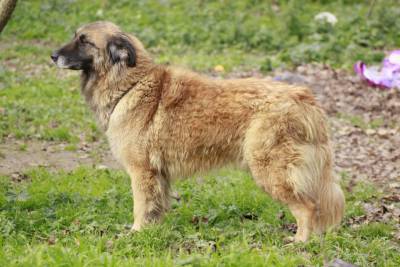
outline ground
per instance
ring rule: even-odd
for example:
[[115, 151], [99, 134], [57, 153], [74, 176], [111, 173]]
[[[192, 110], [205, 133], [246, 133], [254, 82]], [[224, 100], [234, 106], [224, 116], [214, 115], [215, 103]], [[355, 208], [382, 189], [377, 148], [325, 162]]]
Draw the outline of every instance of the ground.
[[[400, 260], [400, 112], [400, 91], [370, 88], [355, 77], [350, 67], [357, 60], [364, 60], [371, 64], [380, 62], [385, 51], [400, 45], [397, 33], [400, 11], [394, 0], [372, 6], [356, 1], [320, 1], [299, 5], [299, 1], [270, 1], [268, 6], [261, 1], [217, 1], [206, 4], [201, 1], [93, 1], [82, 3], [75, 1], [20, 1], [13, 19], [2, 34], [0, 46], [0, 238], [0, 266], [97, 266], [101, 265], [122, 266], [171, 266], [175, 265], [210, 266], [307, 266], [342, 260], [360, 266], [400, 266]], [[310, 86], [328, 114], [335, 156], [335, 171], [341, 178], [347, 201], [346, 214], [340, 229], [328, 232], [323, 241], [315, 235], [308, 244], [287, 244], [283, 241], [295, 231], [294, 219], [285, 207], [273, 201], [256, 187], [248, 174], [232, 169], [223, 169], [175, 183], [174, 190], [179, 196], [162, 224], [152, 226], [142, 232], [131, 234], [127, 230], [132, 222], [132, 203], [128, 177], [110, 155], [106, 141], [79, 94], [79, 78], [77, 72], [57, 70], [50, 62], [49, 53], [71, 37], [74, 30], [80, 23], [99, 19], [111, 19], [129, 31], [136, 32], [160, 63], [181, 65], [218, 78], [245, 77], [263, 77]], [[314, 14], [328, 10], [335, 14], [340, 22], [334, 27], [314, 22]]]

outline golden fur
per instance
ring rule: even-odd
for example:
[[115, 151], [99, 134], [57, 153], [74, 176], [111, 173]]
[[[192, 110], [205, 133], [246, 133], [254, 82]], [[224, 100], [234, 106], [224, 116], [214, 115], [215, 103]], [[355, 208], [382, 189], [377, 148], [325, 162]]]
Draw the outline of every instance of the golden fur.
[[[329, 226], [337, 225], [343, 216], [344, 200], [342, 191], [332, 171], [332, 161], [325, 115], [308, 88], [260, 79], [243, 79], [221, 80], [209, 78], [186, 70], [155, 64], [142, 45], [134, 36], [124, 33], [116, 26], [108, 22], [96, 22], [80, 28], [76, 34], [83, 34], [100, 49], [86, 50], [95, 55], [92, 68], [82, 72], [82, 92], [106, 134], [113, 154], [130, 175], [134, 201], [134, 230], [139, 230], [150, 222], [158, 221], [169, 207], [170, 197], [170, 182], [172, 178], [190, 176], [197, 172], [219, 167], [232, 163], [250, 171], [256, 183], [274, 198], [288, 205], [298, 224], [295, 241], [306, 241], [310, 233], [323, 231]], [[136, 65], [129, 68], [123, 60], [112, 65], [106, 50], [107, 40], [116, 34], [127, 38], [135, 50]], [[125, 51], [119, 51], [123, 58]]]

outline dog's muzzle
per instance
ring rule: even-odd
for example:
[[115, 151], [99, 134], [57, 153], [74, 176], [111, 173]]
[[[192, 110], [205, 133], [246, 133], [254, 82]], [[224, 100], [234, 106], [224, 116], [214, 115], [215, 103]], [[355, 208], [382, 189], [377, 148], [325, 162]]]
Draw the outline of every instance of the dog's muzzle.
[[51, 60], [52, 59], [54, 63], [57, 63], [59, 56], [57, 52], [53, 52], [51, 56]]
[[58, 51], [52, 53], [51, 58], [58, 68], [71, 69], [78, 69], [80, 68], [80, 64], [71, 64], [71, 62], [64, 56], [59, 54]]

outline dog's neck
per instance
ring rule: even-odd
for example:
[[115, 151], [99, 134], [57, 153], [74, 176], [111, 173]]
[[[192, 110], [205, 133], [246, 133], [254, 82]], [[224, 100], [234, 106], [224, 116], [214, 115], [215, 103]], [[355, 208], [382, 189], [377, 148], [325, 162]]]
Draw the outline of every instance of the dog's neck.
[[135, 68], [130, 68], [115, 66], [108, 71], [101, 73], [93, 71], [83, 71], [81, 78], [81, 89], [86, 101], [95, 114], [100, 125], [103, 130], [107, 130], [111, 114], [121, 99], [129, 92], [134, 89], [137, 84], [144, 78], [147, 70], [140, 68], [140, 70]]

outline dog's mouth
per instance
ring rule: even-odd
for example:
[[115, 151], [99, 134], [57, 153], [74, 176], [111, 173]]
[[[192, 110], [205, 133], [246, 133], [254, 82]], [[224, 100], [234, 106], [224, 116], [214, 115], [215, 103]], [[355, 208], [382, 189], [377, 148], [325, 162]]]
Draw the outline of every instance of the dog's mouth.
[[80, 60], [78, 61], [72, 60], [62, 55], [56, 54], [58, 53], [53, 53], [51, 56], [52, 59], [55, 64], [58, 68], [65, 69], [77, 70], [81, 70], [85, 69], [89, 67], [91, 63], [91, 59], [89, 59], [89, 58], [82, 61]]

